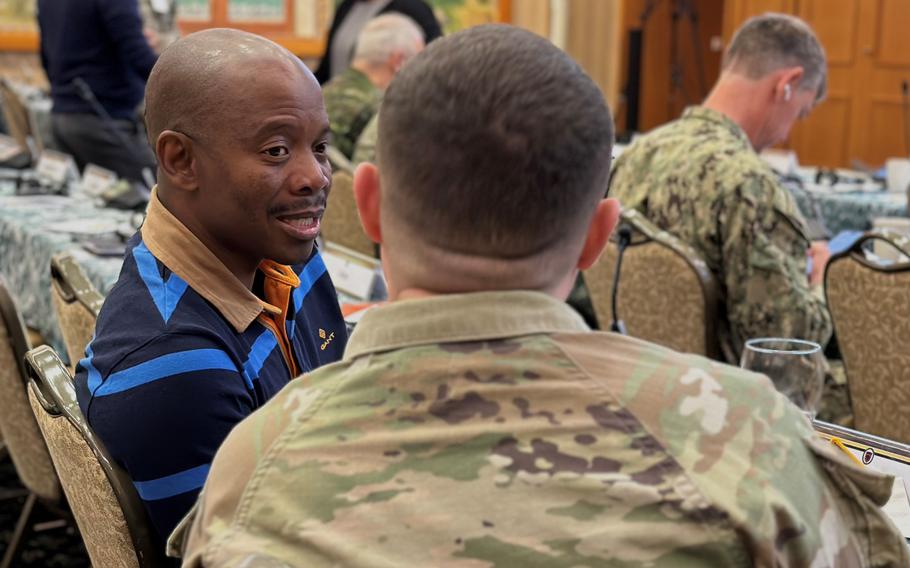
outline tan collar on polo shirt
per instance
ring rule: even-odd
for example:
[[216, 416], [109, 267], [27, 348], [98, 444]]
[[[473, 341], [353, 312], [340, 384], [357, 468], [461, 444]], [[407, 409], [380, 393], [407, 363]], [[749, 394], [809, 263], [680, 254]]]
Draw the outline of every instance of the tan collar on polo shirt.
[[[154, 256], [182, 279], [196, 292], [213, 305], [238, 333], [242, 332], [264, 311], [272, 316], [280, 316], [287, 308], [287, 299], [281, 308], [273, 305], [253, 294], [193, 233], [165, 208], [158, 198], [156, 187], [152, 192], [146, 218], [141, 230], [143, 242]], [[263, 261], [259, 267], [267, 279], [266, 291], [277, 287], [268, 285], [268, 279], [285, 287], [296, 288], [300, 283], [299, 278], [290, 267], [270, 261]]]

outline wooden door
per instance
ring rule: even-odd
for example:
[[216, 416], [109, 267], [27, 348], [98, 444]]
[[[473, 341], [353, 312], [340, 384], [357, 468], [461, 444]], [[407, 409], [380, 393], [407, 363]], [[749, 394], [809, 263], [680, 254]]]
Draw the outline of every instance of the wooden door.
[[827, 98], [813, 110], [809, 117], [796, 125], [791, 133], [789, 145], [797, 154], [801, 163], [829, 167], [848, 166], [854, 157], [851, 147], [852, 120], [855, 116], [857, 82], [862, 72], [857, 50], [859, 44], [860, 26], [859, 19], [861, 4], [870, 4], [865, 0], [801, 0], [798, 15], [812, 27], [826, 51], [828, 62]]
[[854, 93], [857, 111], [852, 123], [850, 143], [850, 155], [868, 164], [881, 165], [888, 157], [907, 157], [910, 153], [907, 140], [910, 135], [908, 100], [904, 95], [902, 87], [905, 82], [910, 83], [910, 14], [910, 3], [905, 0], [862, 1], [858, 25], [860, 32], [857, 56], [860, 68]]

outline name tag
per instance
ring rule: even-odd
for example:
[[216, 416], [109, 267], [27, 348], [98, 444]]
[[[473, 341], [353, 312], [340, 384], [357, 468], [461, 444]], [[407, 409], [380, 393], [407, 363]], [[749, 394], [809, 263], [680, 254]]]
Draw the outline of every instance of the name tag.
[[81, 184], [82, 190], [87, 194], [94, 197], [102, 195], [112, 187], [117, 181], [117, 174], [111, 171], [92, 164], [88, 164], [83, 174]]
[[331, 278], [336, 288], [348, 295], [360, 300], [368, 300], [377, 274], [374, 269], [323, 250], [322, 257]]
[[68, 176], [77, 171], [75, 164], [72, 157], [66, 154], [51, 150], [44, 150], [41, 154], [35, 169], [37, 177], [58, 185], [62, 185], [66, 183]]
[[9, 136], [0, 134], [0, 161], [6, 161], [23, 152], [23, 150], [19, 145], [15, 139]]

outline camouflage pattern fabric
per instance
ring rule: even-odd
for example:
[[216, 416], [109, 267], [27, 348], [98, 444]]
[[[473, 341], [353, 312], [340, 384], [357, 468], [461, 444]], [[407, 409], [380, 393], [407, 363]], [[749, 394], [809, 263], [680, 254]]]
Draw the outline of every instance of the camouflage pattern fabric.
[[358, 138], [352, 158], [354, 165], [364, 162], [376, 163], [378, 140], [379, 113], [377, 112], [371, 119]]
[[610, 185], [610, 195], [619, 199], [624, 207], [638, 210], [655, 225], [670, 232], [696, 249], [717, 276], [722, 288], [731, 337], [720, 339], [732, 346], [738, 356], [746, 339], [760, 337], [785, 337], [807, 339], [825, 345], [832, 334], [832, 322], [824, 300], [810, 289], [807, 277], [807, 250], [810, 245], [804, 221], [790, 192], [780, 186], [773, 171], [754, 151], [745, 133], [731, 120], [722, 114], [702, 107], [689, 107], [680, 119], [657, 129], [634, 142], [616, 161]]
[[372, 84], [366, 75], [350, 66], [346, 71], [335, 77], [323, 87], [323, 93], [333, 139], [332, 144], [336, 147], [348, 158], [352, 158], [355, 145], [362, 132], [379, 108], [383, 92]]
[[861, 468], [817, 438], [801, 413], [773, 389], [766, 377], [619, 335], [588, 331], [580, 317], [561, 301], [535, 292], [489, 292], [396, 302], [367, 312], [351, 337], [344, 360], [295, 381], [235, 429], [216, 456], [200, 501], [171, 538], [171, 553], [186, 543], [184, 566], [432, 567], [765, 567], [910, 566], [907, 545], [880, 507], [889, 498], [892, 478]]

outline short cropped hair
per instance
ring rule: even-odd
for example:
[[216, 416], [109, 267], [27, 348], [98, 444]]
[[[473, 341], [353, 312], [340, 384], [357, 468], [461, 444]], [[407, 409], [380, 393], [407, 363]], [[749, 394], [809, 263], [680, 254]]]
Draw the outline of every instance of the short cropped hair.
[[397, 74], [386, 92], [379, 117], [378, 161], [384, 194], [383, 217], [390, 215], [421, 241], [450, 252], [508, 259], [532, 257], [585, 232], [597, 202], [604, 196], [613, 140], [613, 118], [600, 90], [576, 62], [550, 42], [527, 31], [503, 24], [473, 27], [434, 41]]
[[799, 88], [816, 90], [816, 100], [822, 100], [826, 94], [827, 82], [827, 64], [825, 51], [812, 30], [805, 22], [791, 15], [775, 13], [767, 13], [748, 19], [736, 32], [723, 57], [722, 66], [723, 70], [732, 69], [741, 72], [754, 79], [758, 79], [782, 68], [800, 66], [804, 72]]
[[364, 27], [358, 36], [354, 59], [361, 60], [374, 64], [384, 63], [392, 55], [396, 53], [403, 53], [408, 59], [416, 54], [424, 40], [423, 30], [410, 18], [398, 13], [387, 13], [370, 20]]

